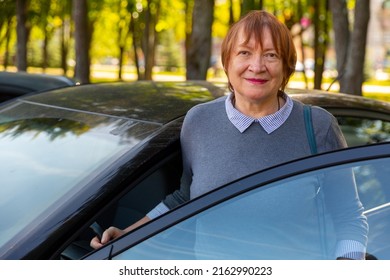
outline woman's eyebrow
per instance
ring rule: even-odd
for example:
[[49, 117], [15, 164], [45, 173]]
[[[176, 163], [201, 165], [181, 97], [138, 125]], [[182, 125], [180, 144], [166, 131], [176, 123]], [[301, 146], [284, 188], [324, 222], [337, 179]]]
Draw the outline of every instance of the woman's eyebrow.
[[244, 42], [236, 44], [236, 47], [243, 47], [251, 49], [253, 49], [256, 47], [252, 45], [254, 44], [249, 44], [249, 41], [244, 41]]
[[277, 51], [276, 48], [272, 47], [267, 47], [262, 50], [264, 51]]

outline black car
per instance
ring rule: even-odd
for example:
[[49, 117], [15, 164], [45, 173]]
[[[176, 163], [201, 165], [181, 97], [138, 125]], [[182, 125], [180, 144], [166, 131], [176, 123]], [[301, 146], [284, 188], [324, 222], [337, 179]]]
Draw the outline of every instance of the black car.
[[[317, 92], [291, 93], [292, 97], [309, 104], [320, 105], [336, 115], [349, 142], [356, 147], [294, 161], [250, 176], [196, 199], [94, 252], [89, 246], [90, 239], [96, 234], [89, 227], [97, 221], [103, 229], [110, 226], [124, 227], [139, 219], [178, 186], [181, 174], [180, 130], [185, 113], [195, 105], [227, 94], [226, 85], [198, 81], [176, 82], [141, 82], [93, 84], [55, 90], [18, 98], [0, 107], [0, 210], [0, 259], [76, 259], [169, 258], [174, 259], [215, 258], [210, 251], [196, 257], [190, 249], [197, 233], [192, 225], [204, 215], [212, 218], [215, 209], [229, 207], [230, 202], [250, 200], [251, 194], [279, 191], [279, 185], [291, 184], [287, 191], [298, 192], [306, 178], [341, 168], [354, 169], [359, 192], [369, 220], [370, 228], [368, 252], [378, 259], [390, 259], [389, 213], [390, 191], [388, 185], [390, 143], [371, 144], [389, 140], [390, 125], [390, 104], [347, 95]], [[305, 257], [316, 259], [324, 256], [305, 254], [278, 254], [270, 248], [268, 256], [258, 254], [257, 258], [293, 259]], [[264, 214], [276, 215], [275, 205], [269, 204]], [[244, 252], [236, 258], [254, 257]], [[283, 228], [283, 232], [290, 232], [292, 239], [296, 232]], [[286, 236], [280, 235], [281, 245]], [[244, 222], [241, 233], [246, 232]], [[278, 205], [291, 202], [279, 201]], [[301, 238], [306, 233], [300, 230]], [[237, 236], [237, 242], [243, 239]], [[291, 203], [302, 203], [298, 200]]]
[[14, 72], [0, 71], [0, 103], [22, 95], [52, 89], [65, 87], [69, 86], [73, 86], [77, 84], [74, 80], [64, 76], [59, 75], [41, 74], [36, 74], [24, 72]]

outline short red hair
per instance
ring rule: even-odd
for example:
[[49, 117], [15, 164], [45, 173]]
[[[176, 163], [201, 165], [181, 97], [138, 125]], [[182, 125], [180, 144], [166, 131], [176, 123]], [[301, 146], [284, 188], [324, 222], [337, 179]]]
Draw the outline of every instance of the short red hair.
[[[284, 90], [292, 74], [294, 73], [297, 59], [296, 50], [291, 35], [290, 30], [273, 15], [263, 10], [258, 10], [256, 11], [251, 11], [231, 27], [222, 43], [221, 50], [221, 56], [222, 64], [227, 75], [228, 75], [227, 70], [229, 65], [231, 54], [236, 43], [240, 32], [243, 32], [246, 39], [245, 43], [248, 42], [253, 35], [255, 40], [262, 47], [262, 41], [263, 31], [267, 28], [269, 29], [272, 37], [273, 43], [279, 56], [281, 57], [283, 65], [283, 80], [280, 89]], [[229, 86], [232, 91], [230, 83]]]

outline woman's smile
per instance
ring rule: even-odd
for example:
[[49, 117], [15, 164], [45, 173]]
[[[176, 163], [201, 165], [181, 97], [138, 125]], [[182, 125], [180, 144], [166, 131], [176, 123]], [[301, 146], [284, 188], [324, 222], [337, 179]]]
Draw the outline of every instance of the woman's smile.
[[245, 79], [251, 83], [256, 84], [264, 84], [269, 81], [266, 79], [251, 78], [247, 78]]

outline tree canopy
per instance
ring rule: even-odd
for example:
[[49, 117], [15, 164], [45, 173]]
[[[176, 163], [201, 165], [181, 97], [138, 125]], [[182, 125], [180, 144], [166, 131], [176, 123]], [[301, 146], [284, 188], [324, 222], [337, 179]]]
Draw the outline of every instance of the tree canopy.
[[[19, 71], [26, 71], [31, 66], [40, 67], [44, 70], [49, 67], [62, 68], [64, 75], [73, 75], [84, 83], [90, 82], [90, 66], [98, 64], [112, 65], [116, 70], [118, 79], [123, 79], [124, 69], [133, 69], [138, 79], [151, 79], [154, 69], [170, 71], [183, 68], [187, 79], [206, 79], [209, 68], [218, 65], [220, 44], [230, 25], [250, 10], [263, 9], [273, 13], [290, 28], [297, 46], [299, 60], [303, 65], [309, 57], [314, 61], [313, 66], [306, 66], [301, 70], [312, 70], [315, 75], [314, 82], [315, 89], [321, 87], [327, 57], [326, 53], [332, 40], [332, 28], [343, 32], [336, 32], [335, 43], [336, 43], [338, 79], [344, 91], [362, 94], [356, 87], [352, 88], [342, 85], [349, 85], [358, 78], [360, 88], [363, 81], [364, 57], [364, 48], [367, 33], [369, 1], [362, 0], [189, 0], [15, 0], [0, 0], [0, 62], [6, 70], [10, 65], [15, 65]], [[351, 21], [349, 12], [355, 10], [355, 16]]]

